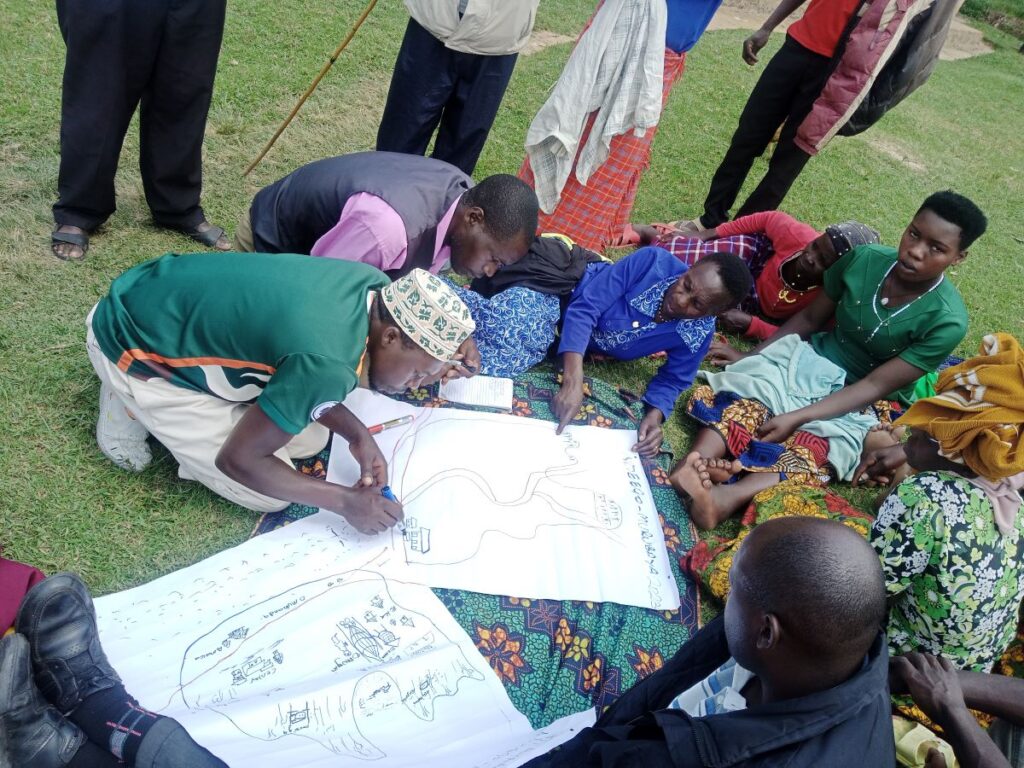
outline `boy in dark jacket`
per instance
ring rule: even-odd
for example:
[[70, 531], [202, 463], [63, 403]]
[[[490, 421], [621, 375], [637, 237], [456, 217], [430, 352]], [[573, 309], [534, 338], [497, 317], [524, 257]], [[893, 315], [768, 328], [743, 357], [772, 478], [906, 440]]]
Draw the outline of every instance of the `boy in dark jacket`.
[[527, 764], [532, 768], [552, 766], [629, 766], [688, 768], [723, 766], [809, 768], [824, 766], [834, 768], [895, 765], [888, 685], [886, 643], [880, 629], [886, 611], [884, 581], [878, 558], [860, 535], [839, 523], [819, 518], [795, 517], [767, 521], [748, 535], [734, 561], [730, 577], [731, 591], [724, 615], [700, 631], [665, 666], [629, 691], [590, 727], [559, 748]]

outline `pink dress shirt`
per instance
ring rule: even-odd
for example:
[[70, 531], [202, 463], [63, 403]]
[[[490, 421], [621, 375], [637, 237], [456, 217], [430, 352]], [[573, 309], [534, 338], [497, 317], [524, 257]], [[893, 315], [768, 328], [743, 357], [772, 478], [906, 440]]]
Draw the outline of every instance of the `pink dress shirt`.
[[[311, 250], [311, 255], [363, 262], [384, 271], [400, 268], [407, 258], [408, 242], [405, 226], [401, 216], [381, 198], [369, 193], [357, 193], [347, 200], [336, 225], [318, 239]], [[429, 271], [436, 274], [449, 265], [450, 249], [444, 242], [460, 196], [450, 206], [437, 226], [433, 260]]]

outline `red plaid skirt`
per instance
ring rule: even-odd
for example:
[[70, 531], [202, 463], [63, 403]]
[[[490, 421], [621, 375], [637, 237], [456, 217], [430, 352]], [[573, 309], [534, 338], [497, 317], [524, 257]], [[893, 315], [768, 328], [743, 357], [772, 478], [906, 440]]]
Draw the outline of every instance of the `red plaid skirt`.
[[[638, 137], [630, 131], [611, 140], [608, 158], [591, 176], [586, 186], [576, 179], [575, 160], [555, 211], [550, 214], [540, 213], [538, 232], [554, 232], [566, 235], [585, 248], [600, 252], [619, 237], [629, 222], [640, 178], [649, 166], [651, 146], [657, 130], [657, 125]], [[673, 87], [684, 71], [686, 54], [665, 49], [662, 103], [663, 109]], [[532, 187], [535, 180], [527, 157], [519, 170], [518, 176]], [[596, 113], [588, 117], [579, 146], [585, 147]]]

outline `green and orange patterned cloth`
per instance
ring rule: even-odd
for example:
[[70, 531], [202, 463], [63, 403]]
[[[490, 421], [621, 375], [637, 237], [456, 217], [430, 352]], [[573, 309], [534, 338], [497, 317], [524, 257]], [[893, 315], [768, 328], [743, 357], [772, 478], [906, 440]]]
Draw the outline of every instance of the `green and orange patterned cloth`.
[[693, 548], [684, 556], [682, 567], [699, 583], [704, 595], [712, 598], [704, 604], [705, 620], [709, 619], [726, 598], [729, 590], [728, 574], [734, 557], [744, 539], [757, 525], [778, 517], [810, 516], [833, 519], [851, 527], [867, 538], [875, 516], [854, 508], [848, 501], [825, 486], [807, 484], [794, 480], [788, 480], [760, 492], [754, 498], [742, 516], [732, 518], [711, 531], [703, 532]]
[[[544, 600], [518, 596], [493, 596], [463, 590], [441, 589], [433, 590], [477, 646], [501, 681], [515, 706], [526, 715], [534, 727], [542, 727], [557, 718], [595, 706], [604, 708], [644, 676], [658, 669], [696, 631], [699, 611], [696, 584], [679, 570], [678, 561], [694, 544], [689, 517], [667, 479], [671, 457], [663, 453], [656, 461], [643, 463], [662, 522], [666, 546], [681, 596], [680, 611], [659, 611], [608, 603]], [[589, 381], [590, 394], [574, 423], [609, 428], [636, 428], [643, 413], [635, 398], [595, 379]], [[555, 421], [549, 406], [559, 386], [548, 370], [525, 373], [515, 384], [513, 414]], [[254, 534], [260, 534], [316, 512], [313, 508], [294, 505], [281, 512], [264, 515]], [[329, 456], [328, 450], [298, 465], [303, 472], [323, 476]], [[419, 406], [451, 406], [421, 389], [406, 399]], [[570, 560], [587, 557], [587, 552], [567, 551], [560, 554]]]

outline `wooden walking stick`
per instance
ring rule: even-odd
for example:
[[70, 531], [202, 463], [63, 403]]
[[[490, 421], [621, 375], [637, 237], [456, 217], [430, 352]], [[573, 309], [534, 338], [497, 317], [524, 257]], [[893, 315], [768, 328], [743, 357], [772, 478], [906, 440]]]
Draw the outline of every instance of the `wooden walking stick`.
[[370, 0], [348, 34], [334, 52], [292, 109], [290, 113], [263, 148], [260, 153], [243, 172], [243, 176], [247, 176], [260, 162], [270, 150], [276, 141], [290, 123], [304, 103], [312, 93], [343, 51], [347, 46], [376, 4], [378, 0]]

